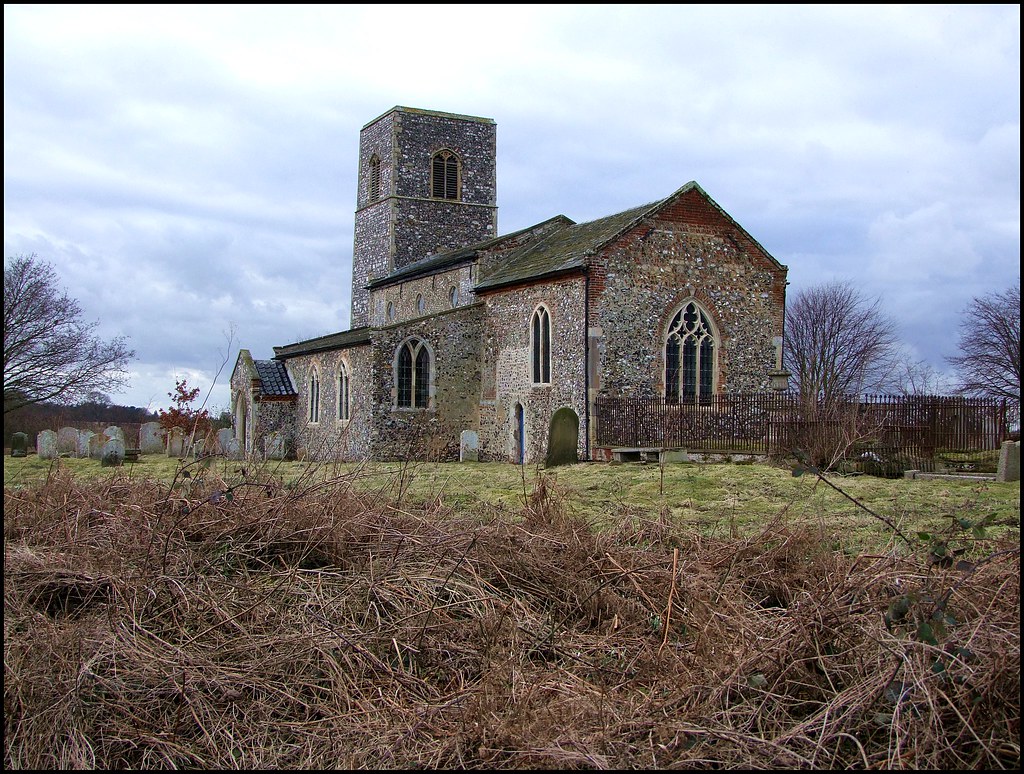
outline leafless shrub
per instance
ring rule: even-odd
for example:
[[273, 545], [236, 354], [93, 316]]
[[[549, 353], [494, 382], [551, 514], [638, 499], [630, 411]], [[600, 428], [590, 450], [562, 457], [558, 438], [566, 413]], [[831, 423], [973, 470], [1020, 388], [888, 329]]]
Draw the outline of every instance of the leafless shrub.
[[[825, 548], [819, 533], [788, 527], [783, 516], [747, 539], [712, 539], [676, 530], [664, 516], [598, 532], [572, 513], [571, 500], [553, 477], [533, 482], [522, 517], [462, 520], [437, 501], [421, 509], [360, 495], [342, 478], [280, 488], [270, 476], [233, 489], [212, 477], [172, 496], [157, 484], [115, 482], [99, 491], [58, 475], [36, 490], [5, 490], [5, 768], [20, 768], [350, 768], [819, 768], [966, 769], [1019, 767], [1019, 545], [966, 573], [893, 548], [858, 557]], [[939, 593], [947, 594], [943, 631], [924, 638]]]

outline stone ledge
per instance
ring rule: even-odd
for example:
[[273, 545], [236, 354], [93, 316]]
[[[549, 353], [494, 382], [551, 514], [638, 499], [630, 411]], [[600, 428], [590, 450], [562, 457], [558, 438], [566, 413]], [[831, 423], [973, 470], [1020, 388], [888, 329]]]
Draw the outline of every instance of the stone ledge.
[[929, 473], [918, 470], [906, 470], [904, 473], [904, 479], [921, 480], [929, 480], [933, 479], [971, 481], [996, 481], [996, 474], [990, 474], [945, 473]]

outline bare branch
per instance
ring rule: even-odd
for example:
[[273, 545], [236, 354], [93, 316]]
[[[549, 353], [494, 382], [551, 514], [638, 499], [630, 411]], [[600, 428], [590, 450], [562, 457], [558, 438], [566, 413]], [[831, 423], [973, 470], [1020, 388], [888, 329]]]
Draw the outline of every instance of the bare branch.
[[895, 326], [891, 319], [881, 311], [879, 301], [868, 299], [849, 283], [837, 282], [813, 287], [803, 291], [787, 304], [785, 329], [786, 335], [785, 366], [792, 373], [794, 385], [802, 397], [808, 400], [830, 402], [846, 396], [879, 389], [889, 377], [897, 362], [898, 340]]
[[982, 397], [1001, 397], [1020, 402], [1021, 367], [1020, 319], [1021, 315], [1019, 279], [1016, 284], [1003, 292], [973, 299], [966, 309], [960, 323], [959, 354], [946, 360], [958, 369], [958, 391], [964, 394]]
[[116, 391], [127, 383], [127, 362], [135, 357], [134, 351], [128, 348], [126, 337], [120, 336], [105, 342], [94, 334], [98, 322], [84, 322], [79, 304], [58, 288], [56, 274], [52, 266], [33, 255], [13, 257], [4, 267], [4, 414], [28, 404], [50, 401], [68, 404], [87, 397], [90, 393]]

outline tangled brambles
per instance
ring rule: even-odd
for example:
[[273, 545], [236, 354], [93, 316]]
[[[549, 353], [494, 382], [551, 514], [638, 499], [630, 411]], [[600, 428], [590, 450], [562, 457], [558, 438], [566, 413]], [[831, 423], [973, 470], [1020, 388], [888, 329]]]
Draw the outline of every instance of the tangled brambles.
[[18, 768], [321, 768], [830, 768], [957, 769], [1019, 768], [1019, 546], [994, 546], [989, 559], [965, 569], [892, 548], [854, 557], [826, 547], [811, 528], [790, 528], [780, 519], [752, 538], [703, 539], [676, 529], [663, 515], [598, 532], [573, 515], [553, 480], [540, 480], [521, 514], [468, 521], [436, 503], [418, 512], [355, 493], [343, 478], [318, 486], [284, 488], [256, 480], [229, 493], [210, 484], [173, 499], [159, 484], [111, 483], [102, 490], [55, 476], [39, 488], [5, 492], [5, 768]]

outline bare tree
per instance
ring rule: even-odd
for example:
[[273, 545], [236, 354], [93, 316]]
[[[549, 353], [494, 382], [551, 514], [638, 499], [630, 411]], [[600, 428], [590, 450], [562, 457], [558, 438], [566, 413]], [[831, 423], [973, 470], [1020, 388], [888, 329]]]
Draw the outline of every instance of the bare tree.
[[910, 352], [905, 352], [900, 357], [893, 372], [889, 383], [891, 391], [902, 395], [925, 396], [933, 396], [947, 394], [953, 390], [947, 377], [935, 369], [931, 364], [924, 360], [913, 360]]
[[803, 422], [792, 443], [815, 465], [828, 470], [847, 456], [857, 443], [864, 443], [879, 431], [877, 418], [861, 413], [856, 396], [869, 391], [879, 391], [889, 382], [900, 350], [894, 322], [881, 311], [879, 301], [868, 299], [849, 282], [833, 282], [812, 287], [799, 293], [786, 305], [784, 365], [790, 371], [801, 401]]
[[958, 391], [967, 395], [983, 397], [1001, 397], [1020, 402], [1021, 376], [1021, 349], [1020, 326], [1021, 317], [1020, 286], [1019, 281], [1004, 292], [976, 298], [967, 306], [959, 325], [959, 355], [948, 357], [947, 361], [957, 369]]
[[59, 289], [54, 268], [33, 254], [9, 259], [4, 268], [3, 348], [4, 398], [4, 414], [29, 404], [47, 401], [72, 404], [96, 391], [116, 391], [127, 383], [127, 364], [136, 354], [128, 348], [123, 335], [105, 343], [93, 334], [98, 322], [84, 322], [78, 302]]
[[849, 282], [834, 282], [812, 287], [797, 294], [787, 305], [785, 317], [785, 335], [784, 364], [791, 373], [795, 387], [805, 401], [829, 403], [842, 397], [880, 389], [890, 376], [896, 363], [899, 344], [894, 322], [881, 310], [879, 301], [867, 298]]

